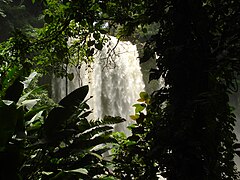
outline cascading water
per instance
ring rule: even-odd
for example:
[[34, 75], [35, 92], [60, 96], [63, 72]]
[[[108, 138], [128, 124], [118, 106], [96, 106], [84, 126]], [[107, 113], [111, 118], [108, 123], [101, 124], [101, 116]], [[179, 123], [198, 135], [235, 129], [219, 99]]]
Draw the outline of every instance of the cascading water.
[[[94, 97], [88, 102], [93, 111], [91, 119], [103, 118], [106, 115], [124, 117], [127, 121], [121, 124], [115, 126], [115, 131], [125, 132], [128, 136], [130, 133], [126, 127], [130, 124], [129, 115], [134, 114], [134, 110], [132, 106], [138, 98], [141, 91], [144, 91], [144, 84], [138, 58], [138, 54], [136, 46], [126, 41], [119, 41], [114, 37], [110, 37], [108, 42], [105, 45], [102, 50], [96, 53], [94, 63], [87, 66], [83, 64], [80, 69], [76, 68], [70, 68], [74, 73], [75, 77], [73, 80], [68, 82], [68, 93], [83, 85], [89, 85], [89, 95]], [[66, 95], [66, 79], [53, 79], [52, 86], [53, 98], [58, 101]]]

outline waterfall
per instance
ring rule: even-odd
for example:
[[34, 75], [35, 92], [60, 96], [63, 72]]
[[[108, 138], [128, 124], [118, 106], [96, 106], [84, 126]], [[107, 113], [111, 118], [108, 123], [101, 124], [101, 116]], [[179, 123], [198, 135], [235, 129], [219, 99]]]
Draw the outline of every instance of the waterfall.
[[[126, 128], [131, 122], [129, 115], [134, 114], [134, 109], [132, 106], [139, 97], [139, 93], [144, 90], [144, 84], [138, 57], [138, 54], [136, 46], [127, 41], [118, 41], [117, 38], [111, 36], [108, 41], [104, 46], [102, 50], [97, 52], [94, 57], [94, 62], [88, 65], [84, 64], [80, 68], [70, 68], [69, 72], [73, 72], [75, 76], [73, 80], [68, 82], [68, 93], [83, 85], [89, 85], [89, 96], [94, 96], [89, 101], [89, 106], [93, 109], [93, 113], [91, 119], [103, 118], [105, 115], [116, 116], [124, 117], [127, 121], [114, 127], [116, 132], [117, 131], [125, 132], [128, 136], [131, 133]], [[52, 86], [53, 98], [58, 101], [66, 95], [66, 80], [64, 79], [53, 79]]]

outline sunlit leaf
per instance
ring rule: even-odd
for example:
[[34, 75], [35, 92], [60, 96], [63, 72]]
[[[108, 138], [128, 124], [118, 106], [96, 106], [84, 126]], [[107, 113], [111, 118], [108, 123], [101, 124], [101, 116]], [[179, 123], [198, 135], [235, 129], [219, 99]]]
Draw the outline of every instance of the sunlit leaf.
[[26, 109], [30, 109], [37, 104], [38, 101], [40, 101], [40, 99], [32, 99], [28, 100], [24, 100], [21, 104], [21, 106], [24, 106], [28, 108]]
[[43, 111], [41, 111], [39, 112], [33, 116], [31, 120], [28, 121], [24, 124], [27, 126], [31, 124], [32, 123], [33, 123], [41, 117], [42, 117], [42, 115]]
[[88, 170], [84, 168], [78, 168], [80, 169], [69, 170], [64, 172], [74, 172], [83, 174], [87, 175], [88, 174]]
[[137, 120], [139, 117], [139, 115], [130, 115], [130, 118], [133, 120]]
[[29, 85], [32, 81], [37, 75], [39, 73], [35, 72], [32, 72], [26, 79], [26, 80], [22, 82], [24, 85], [24, 89], [28, 88]]
[[134, 104], [133, 107], [135, 107], [135, 113], [138, 113], [144, 110], [146, 106], [146, 105], [142, 103], [143, 104]]
[[148, 93], [144, 92], [140, 92], [140, 96], [142, 100], [143, 98], [145, 100], [149, 98], [149, 97]]

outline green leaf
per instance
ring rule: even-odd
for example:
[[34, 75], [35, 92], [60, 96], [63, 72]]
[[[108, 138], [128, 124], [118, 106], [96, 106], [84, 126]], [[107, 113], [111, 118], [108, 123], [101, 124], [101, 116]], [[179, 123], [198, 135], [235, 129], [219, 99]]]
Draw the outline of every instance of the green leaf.
[[6, 76], [3, 80], [2, 85], [3, 89], [7, 88], [11, 82], [12, 83], [15, 79], [15, 77], [14, 77], [18, 72], [18, 68], [19, 67], [15, 66], [14, 67], [10, 69], [10, 72], [9, 70]]
[[68, 73], [67, 76], [70, 81], [72, 81], [74, 78], [74, 74], [72, 73]]
[[24, 89], [28, 88], [29, 85], [36, 76], [38, 73], [36, 72], [32, 72], [26, 79], [26, 80], [22, 82], [24, 86]]
[[45, 134], [49, 140], [52, 140], [58, 138], [56, 137], [55, 137], [57, 132], [61, 130], [63, 127], [65, 123], [72, 114], [72, 111], [70, 111], [67, 109], [63, 107], [55, 107], [57, 108], [53, 108], [49, 113], [49, 114], [44, 123], [44, 130]]
[[88, 129], [91, 128], [91, 127], [87, 119], [85, 118], [83, 119], [81, 119], [79, 123], [79, 127], [77, 128], [79, 128], [79, 132], [83, 132]]
[[28, 109], [34, 108], [32, 107], [36, 105], [39, 100], [40, 102], [40, 99], [31, 99], [29, 100], [23, 100], [25, 101], [21, 102], [21, 106], [23, 106], [27, 108]]
[[40, 172], [45, 175], [49, 175], [53, 174], [53, 172], [49, 172], [44, 171]]
[[51, 107], [47, 106], [42, 106], [38, 108], [31, 109], [26, 113], [25, 113], [24, 117], [25, 121], [29, 121], [36, 115], [40, 112], [44, 112], [43, 111], [48, 109]]
[[143, 104], [134, 104], [133, 107], [135, 107], [135, 112], [136, 114], [144, 110], [146, 106], [146, 105], [142, 103]]
[[98, 133], [106, 132], [114, 129], [113, 128], [112, 126], [98, 126], [100, 127], [89, 128], [85, 130], [87, 131], [80, 134], [78, 134], [79, 138], [84, 139], [89, 139], [96, 135], [100, 134]]
[[[43, 111], [38, 112], [39, 111], [35, 111], [37, 112], [29, 121], [24, 120], [26, 121], [25, 126], [31, 125], [30, 124], [35, 122], [37, 120], [42, 116]], [[25, 117], [24, 119], [26, 119], [26, 114]]]
[[87, 111], [85, 112], [78, 117], [80, 118], [85, 118], [91, 114], [93, 112], [91, 111]]
[[130, 115], [130, 118], [133, 120], [137, 120], [139, 117], [139, 115], [137, 114], [135, 115]]
[[2, 100], [2, 101], [5, 105], [9, 106], [15, 102], [8, 100]]
[[71, 146], [80, 150], [84, 150], [85, 148], [85, 150], [90, 149], [88, 150], [92, 149], [97, 146], [100, 145], [108, 143], [116, 143], [116, 139], [115, 139], [109, 136], [113, 133], [111, 132], [103, 132], [105, 133], [101, 133], [101, 135], [97, 135], [90, 139], [82, 138], [84, 137], [75, 138], [75, 140], [71, 145]]
[[131, 136], [127, 138], [127, 142], [126, 140], [124, 144], [127, 146], [134, 146], [138, 143], [134, 140], [138, 139], [135, 137], [137, 136], [133, 137], [135, 136]]
[[105, 29], [101, 29], [99, 30], [101, 34], [106, 34], [108, 31]]
[[149, 97], [148, 93], [144, 92], [140, 92], [140, 99], [136, 100], [139, 102], [146, 102], [144, 103], [149, 104], [150, 102], [150, 95]]
[[21, 96], [22, 92], [23, 92], [24, 86], [19, 80], [19, 78], [17, 78], [11, 86], [7, 88], [9, 89], [6, 90], [6, 94], [4, 98], [4, 99], [9, 100], [11, 100], [15, 102], [16, 104], [17, 102]]
[[27, 100], [28, 96], [32, 94], [33, 93], [34, 93], [38, 92], [42, 90], [42, 87], [37, 87], [39, 88], [36, 88], [21, 96], [18, 101], [17, 104], [17, 106], [21, 106], [22, 103], [26, 100]]
[[79, 173], [87, 175], [88, 174], [88, 170], [84, 168], [77, 168], [79, 169], [69, 170], [64, 172], [72, 172]]
[[99, 50], [102, 50], [103, 46], [103, 44], [101, 43], [97, 43], [96, 45], [95, 43], [95, 48]]
[[125, 144], [132, 146], [130, 145], [135, 145], [136, 143], [140, 138], [140, 137], [136, 135], [133, 135], [127, 138], [129, 141]]
[[127, 121], [123, 118], [118, 116], [114, 117], [110, 116], [103, 116], [105, 117], [101, 120], [95, 121], [97, 120], [91, 121], [88, 123], [92, 126], [90, 127], [93, 127], [101, 125], [108, 125], [115, 124]]
[[83, 101], [87, 95], [88, 91], [88, 86], [84, 86], [75, 90], [65, 97], [59, 102], [59, 105], [62, 107], [56, 107], [54, 108], [50, 111], [48, 116], [45, 121], [44, 126], [45, 134], [47, 137], [48, 138], [52, 140], [57, 139], [56, 134], [59, 131], [64, 127], [66, 126], [66, 123], [71, 116], [73, 115], [76, 110], [76, 106], [77, 108]]
[[115, 124], [123, 122], [127, 121], [125, 119], [119, 116], [111, 117], [113, 116], [104, 116], [104, 117], [101, 124]]
[[31, 131], [36, 131], [40, 129], [42, 127], [43, 123], [40, 121], [36, 121], [38, 122], [35, 122], [27, 126], [26, 129], [28, 133]]
[[132, 129], [137, 127], [137, 124], [132, 124], [127, 127], [127, 128], [131, 130], [132, 130]]
[[142, 100], [143, 98], [145, 100], [149, 98], [149, 97], [148, 93], [144, 92], [140, 92], [140, 96]]
[[63, 106], [64, 107], [74, 107], [79, 106], [79, 105], [86, 97], [88, 93], [89, 89], [90, 88], [86, 85], [87, 86], [83, 86], [75, 90], [62, 99], [59, 103], [59, 105]]
[[90, 152], [90, 154], [96, 157], [100, 160], [103, 160], [103, 157], [100, 155], [96, 153]]

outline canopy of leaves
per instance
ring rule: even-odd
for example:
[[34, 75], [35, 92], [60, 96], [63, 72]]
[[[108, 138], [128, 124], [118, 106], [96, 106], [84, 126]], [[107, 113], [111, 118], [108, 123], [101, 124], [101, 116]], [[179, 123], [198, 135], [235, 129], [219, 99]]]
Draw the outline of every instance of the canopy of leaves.
[[38, 16], [40, 15], [43, 7], [43, 4], [39, 2], [32, 4], [31, 0], [22, 0], [24, 1], [18, 0], [4, 0], [0, 1], [0, 34], [1, 34], [0, 38], [0, 42], [7, 40], [12, 34], [11, 33], [16, 29], [20, 29], [18, 28], [24, 29], [28, 29], [32, 27], [41, 27], [43, 23], [42, 22]]

